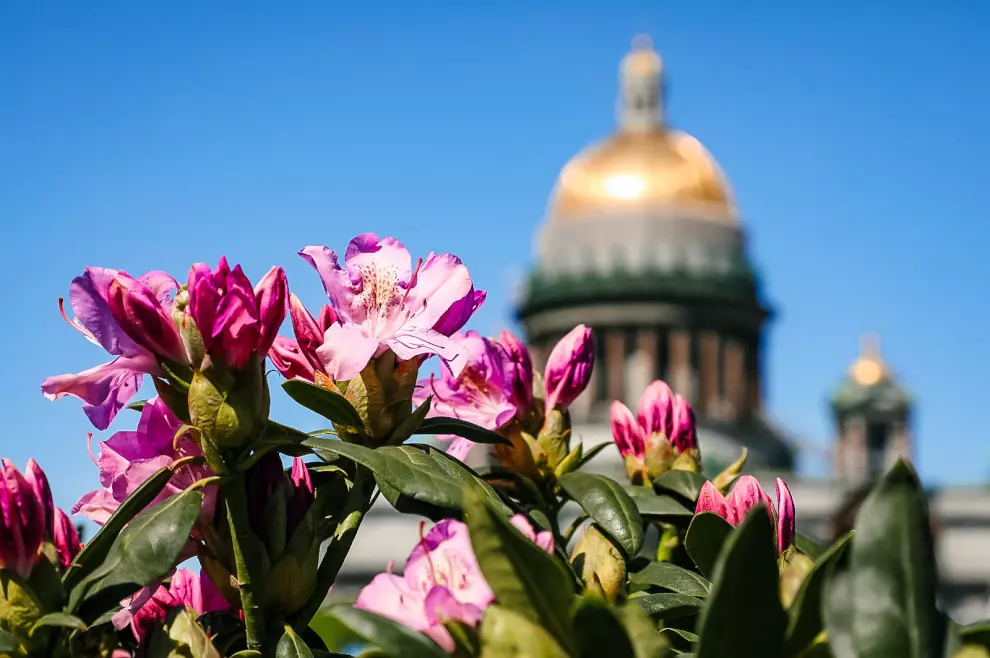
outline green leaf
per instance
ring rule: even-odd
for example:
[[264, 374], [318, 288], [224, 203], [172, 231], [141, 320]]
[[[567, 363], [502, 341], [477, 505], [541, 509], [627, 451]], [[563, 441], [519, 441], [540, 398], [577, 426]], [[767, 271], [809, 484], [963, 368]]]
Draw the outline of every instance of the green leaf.
[[0, 655], [15, 655], [19, 652], [20, 644], [16, 636], [8, 631], [0, 628]]
[[633, 501], [642, 516], [649, 519], [682, 524], [688, 522], [694, 515], [694, 510], [685, 506], [679, 499], [669, 495], [658, 495], [651, 489], [647, 487], [630, 485], [623, 488]]
[[717, 561], [711, 594], [698, 622], [700, 639], [696, 658], [764, 658], [780, 655], [787, 623], [787, 619], [779, 598], [779, 577], [774, 529], [764, 506], [759, 505], [751, 511], [735, 533], [729, 538]]
[[141, 400], [134, 401], [127, 405], [125, 409], [141, 412], [149, 401], [145, 399]]
[[293, 379], [283, 382], [282, 387], [291, 398], [301, 405], [315, 412], [334, 423], [363, 430], [364, 426], [359, 413], [345, 397], [338, 393], [301, 379]]
[[309, 450], [303, 446], [302, 442], [309, 438], [309, 434], [277, 422], [269, 420], [262, 435], [259, 440], [259, 444], [255, 450], [270, 447], [292, 457], [309, 454]]
[[476, 443], [513, 445], [509, 439], [493, 431], [461, 419], [442, 417], [426, 418], [413, 433], [420, 435], [439, 435], [450, 434], [471, 440]]
[[612, 609], [620, 619], [633, 645], [635, 658], [663, 658], [669, 655], [669, 642], [657, 632], [656, 624], [640, 607], [630, 602]]
[[86, 630], [87, 626], [82, 620], [75, 616], [69, 614], [58, 612], [54, 612], [45, 615], [38, 619], [34, 624], [31, 630], [31, 635], [38, 629], [44, 627], [59, 627]]
[[858, 655], [864, 658], [895, 656], [906, 658], [938, 656], [943, 647], [945, 628], [936, 606], [937, 578], [926, 496], [914, 472], [906, 462], [898, 461], [880, 481], [863, 503], [856, 520], [855, 537], [850, 550], [850, 572], [853, 591], [853, 637]]
[[642, 518], [634, 502], [618, 483], [604, 476], [582, 472], [572, 472], [559, 477], [560, 486], [629, 556], [635, 556], [642, 546], [644, 534]]
[[62, 577], [63, 585], [67, 591], [71, 591], [80, 581], [102, 563], [111, 547], [125, 525], [150, 504], [163, 490], [171, 478], [173, 472], [166, 466], [156, 472], [125, 499], [114, 513], [78, 554]]
[[830, 547], [816, 562], [811, 572], [807, 574], [794, 601], [788, 611], [789, 619], [785, 649], [788, 655], [795, 655], [810, 645], [824, 627], [822, 608], [825, 590], [825, 583], [848, 544], [851, 534], [847, 534]]
[[958, 632], [964, 644], [973, 644], [985, 647], [990, 649], [990, 620], [986, 620], [959, 628]]
[[568, 636], [568, 617], [573, 597], [573, 580], [563, 566], [521, 533], [500, 513], [481, 499], [472, 489], [465, 493], [466, 520], [470, 533], [472, 546], [483, 574], [500, 604], [541, 625], [566, 646]]
[[453, 619], [444, 619], [443, 623], [454, 642], [455, 648], [453, 654], [461, 656], [477, 656], [480, 652], [480, 639], [477, 629], [459, 620]]
[[640, 596], [636, 596], [629, 599], [639, 605], [643, 611], [653, 617], [662, 618], [672, 618], [688, 616], [698, 614], [704, 605], [703, 601], [695, 597], [677, 593], [659, 593]]
[[387, 446], [374, 449], [337, 440], [311, 438], [304, 442], [323, 458], [328, 454], [342, 456], [366, 467], [374, 473], [377, 482], [383, 493], [392, 505], [401, 512], [421, 514], [433, 519], [443, 518], [461, 510], [464, 489], [469, 486], [479, 489], [487, 500], [507, 515], [511, 513], [492, 488], [464, 465], [432, 446]]
[[412, 413], [393, 430], [386, 443], [388, 445], [399, 445], [403, 443], [414, 434], [431, 408], [433, 396], [431, 394], [424, 402], [414, 409]]
[[608, 656], [612, 658], [634, 658], [635, 654], [631, 641], [619, 619], [614, 615], [602, 599], [594, 596], [587, 596], [578, 599], [572, 621], [573, 634], [579, 658], [597, 658], [601, 656]]
[[704, 512], [693, 517], [685, 538], [685, 549], [701, 573], [710, 579], [714, 571], [716, 562], [723, 545], [732, 533], [733, 529], [729, 523], [714, 513]]
[[501, 605], [491, 605], [486, 610], [482, 621], [480, 634], [482, 646], [482, 655], [486, 658], [568, 658], [568, 655], [547, 631], [529, 618], [518, 612]]
[[830, 577], [826, 579], [823, 616], [827, 631], [830, 651], [835, 658], [858, 658], [853, 632], [854, 609], [852, 600], [853, 594], [853, 588], [852, 577], [849, 569], [835, 569]]
[[707, 479], [704, 475], [696, 472], [680, 470], [668, 470], [653, 482], [653, 488], [677, 494], [692, 502], [696, 502], [701, 490]]
[[303, 640], [295, 632], [290, 625], [285, 625], [283, 635], [278, 642], [276, 648], [276, 658], [313, 658], [313, 653]]
[[670, 645], [679, 651], [684, 652], [688, 651], [698, 642], [699, 638], [696, 634], [682, 629], [674, 628], [663, 628], [660, 632], [668, 641]]
[[585, 466], [587, 464], [602, 451], [607, 448], [615, 445], [613, 441], [609, 440], [596, 445], [584, 451], [579, 462], [578, 468]]
[[795, 545], [798, 550], [817, 561], [827, 550], [809, 536], [799, 532], [795, 536]]
[[380, 649], [389, 655], [398, 658], [447, 658], [447, 654], [435, 643], [425, 635], [399, 623], [367, 611], [355, 608], [348, 604], [337, 604], [324, 609], [324, 615], [332, 618], [362, 640]]
[[117, 537], [101, 565], [82, 580], [73, 590], [70, 596], [67, 612], [78, 612], [83, 620], [94, 619], [143, 587], [164, 577], [173, 567], [189, 539], [189, 535], [201, 509], [203, 495], [200, 491], [190, 490], [171, 497], [139, 514]]
[[641, 586], [657, 586], [678, 593], [698, 597], [706, 597], [710, 593], [711, 583], [702, 576], [693, 572], [671, 563], [654, 561], [638, 572], [629, 575], [630, 583]]

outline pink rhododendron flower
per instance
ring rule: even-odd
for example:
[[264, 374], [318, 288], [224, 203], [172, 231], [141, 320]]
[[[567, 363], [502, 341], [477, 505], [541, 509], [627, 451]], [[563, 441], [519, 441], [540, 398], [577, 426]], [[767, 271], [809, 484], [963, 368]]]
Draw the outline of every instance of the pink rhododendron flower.
[[275, 339], [279, 328], [287, 313], [288, 289], [284, 269], [273, 266], [254, 289], [238, 264], [231, 270], [224, 256], [215, 271], [203, 263], [193, 264], [188, 277], [189, 303], [187, 311], [198, 327], [206, 352], [235, 369], [242, 369], [252, 354], [267, 354]]
[[556, 344], [548, 358], [545, 376], [545, 404], [548, 412], [556, 407], [561, 411], [565, 411], [587, 386], [590, 381], [594, 363], [595, 350], [591, 330], [584, 325], [578, 325]]
[[642, 462], [652, 443], [665, 437], [679, 454], [698, 447], [696, 430], [695, 415], [690, 405], [680, 396], [674, 394], [666, 383], [658, 380], [649, 385], [640, 398], [638, 416], [633, 416], [632, 412], [620, 401], [613, 401], [610, 410], [612, 433], [620, 453], [625, 457], [629, 455]]
[[742, 475], [727, 496], [723, 496], [711, 481], [707, 481], [700, 492], [695, 513], [712, 512], [720, 516], [734, 526], [738, 526], [745, 518], [749, 511], [762, 502], [766, 508], [775, 527], [779, 554], [783, 552], [795, 542], [795, 510], [792, 498], [786, 483], [780, 478], [776, 478], [777, 508], [752, 475]]
[[54, 528], [52, 534], [52, 540], [56, 548], [60, 565], [63, 571], [68, 568], [81, 548], [79, 537], [75, 526], [70, 519], [61, 508], [56, 508], [55, 513]]
[[296, 340], [278, 336], [269, 352], [271, 361], [284, 377], [291, 379], [298, 378], [313, 381], [317, 371], [327, 374], [317, 353], [323, 342], [325, 333], [337, 320], [337, 313], [328, 305], [323, 305], [318, 318], [312, 316], [296, 295], [290, 294], [289, 312]]
[[[119, 431], [102, 443], [98, 463], [102, 488], [87, 493], [73, 506], [72, 514], [79, 513], [102, 525], [131, 493], [158, 470], [185, 456], [202, 456], [202, 451], [190, 437], [183, 435], [176, 440], [176, 436], [183, 423], [170, 412], [164, 402], [155, 397], [143, 407], [137, 431]], [[154, 501], [153, 505], [173, 494], [180, 492], [196, 481], [214, 474], [208, 466], [201, 464], [186, 464], [175, 472], [168, 484]], [[204, 498], [201, 520], [205, 521], [212, 517], [216, 501], [216, 486], [203, 488]]]
[[29, 577], [38, 559], [39, 551], [46, 534], [46, 502], [42, 500], [38, 490], [36, 481], [29, 481], [8, 459], [1, 459], [0, 464], [0, 568], [12, 571], [24, 578]]
[[[418, 382], [414, 395], [414, 403], [423, 404], [428, 396], [433, 395], [432, 405], [427, 417], [453, 417], [468, 421], [487, 429], [496, 430], [510, 422], [516, 414], [517, 408], [510, 400], [513, 390], [513, 365], [509, 353], [499, 343], [481, 336], [476, 332], [470, 331], [455, 337], [467, 351], [467, 361], [459, 375], [455, 376], [445, 369], [441, 369], [441, 377], [431, 376]], [[451, 455], [463, 460], [474, 445], [472, 441], [459, 437], [443, 436], [453, 440], [448, 450]]]
[[517, 413], [522, 413], [529, 409], [533, 398], [533, 383], [534, 373], [531, 355], [528, 349], [522, 341], [510, 332], [504, 330], [499, 337], [498, 342], [506, 351], [509, 357], [512, 383], [511, 403], [517, 408]]
[[140, 645], [144, 645], [155, 628], [161, 625], [171, 610], [176, 607], [184, 607], [199, 614], [224, 611], [231, 608], [207, 576], [201, 572], [198, 576], [189, 569], [181, 568], [174, 573], [168, 588], [159, 583], [145, 587], [130, 598], [122, 602], [122, 609], [113, 615], [112, 622], [119, 631], [129, 625]]
[[461, 328], [485, 296], [475, 291], [467, 269], [458, 258], [449, 254], [431, 254], [414, 269], [407, 249], [394, 238], [367, 233], [355, 237], [349, 244], [344, 257], [345, 267], [340, 267], [337, 254], [325, 247], [309, 246], [299, 252], [318, 272], [338, 319], [325, 331], [322, 345], [316, 350], [321, 365], [327, 374], [335, 380], [349, 380], [358, 374], [372, 358], [390, 349], [402, 360], [437, 354], [456, 375], [463, 366], [467, 356], [465, 350], [448, 336]]
[[187, 359], [178, 331], [170, 316], [172, 301], [168, 292], [177, 288], [175, 280], [164, 272], [151, 271], [135, 279], [122, 272], [91, 266], [71, 282], [69, 300], [76, 318], [70, 321], [63, 311], [63, 315], [71, 326], [115, 357], [112, 361], [79, 373], [50, 377], [42, 383], [42, 392], [51, 400], [70, 395], [83, 400], [83, 410], [97, 429], [106, 429], [117, 413], [129, 403], [141, 385], [144, 374], [161, 375], [158, 358], [184, 363]]
[[[473, 627], [480, 621], [485, 608], [494, 601], [494, 595], [482, 574], [472, 548], [467, 526], [459, 521], [447, 519], [436, 524], [411, 553], [406, 563], [403, 576], [387, 573], [379, 574], [360, 593], [354, 606], [385, 616], [426, 634], [445, 650], [451, 653], [456, 646], [443, 624], [443, 619], [455, 619]], [[513, 525], [548, 552], [553, 552], [552, 536], [546, 532], [535, 533], [525, 516], [517, 515], [511, 519]]]

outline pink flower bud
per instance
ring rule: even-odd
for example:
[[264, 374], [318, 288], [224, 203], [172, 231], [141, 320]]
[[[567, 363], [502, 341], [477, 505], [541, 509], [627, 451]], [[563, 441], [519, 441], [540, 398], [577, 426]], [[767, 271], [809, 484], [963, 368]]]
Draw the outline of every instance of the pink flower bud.
[[584, 325], [578, 325], [556, 344], [551, 353], [547, 363], [545, 379], [545, 398], [547, 410], [558, 408], [562, 411], [567, 409], [589, 383], [593, 368], [595, 351], [591, 330]]
[[644, 429], [647, 434], [654, 433], [661, 433], [668, 437], [674, 412], [674, 404], [675, 394], [665, 382], [656, 380], [645, 389], [641, 397], [638, 414], [639, 425]]
[[781, 554], [794, 543], [796, 533], [795, 526], [795, 509], [792, 497], [786, 483], [780, 478], [776, 478], [777, 508], [778, 514], [777, 527], [778, 549]]
[[77, 531], [70, 519], [59, 507], [55, 512], [55, 524], [53, 534], [53, 541], [56, 547], [60, 565], [63, 571], [68, 568], [81, 548]]
[[44, 528], [49, 537], [53, 536], [55, 525], [55, 510], [49, 484], [47, 477], [34, 458], [30, 458], [27, 463], [25, 471], [25, 480], [28, 482], [44, 509]]
[[255, 288], [255, 299], [259, 315], [259, 343], [256, 349], [258, 353], [263, 354], [268, 352], [286, 315], [288, 308], [288, 285], [284, 270], [280, 267], [272, 267]]
[[516, 406], [520, 413], [525, 413], [531, 405], [533, 396], [533, 366], [530, 352], [523, 342], [510, 332], [504, 330], [497, 341], [506, 351], [511, 361], [510, 376], [512, 383], [511, 403]]
[[695, 413], [689, 403], [678, 395], [674, 397], [673, 410], [668, 438], [679, 452], [684, 452], [698, 447]]
[[185, 363], [187, 358], [179, 331], [172, 318], [170, 312], [151, 288], [123, 272], [117, 272], [109, 284], [107, 301], [113, 317], [130, 339], [160, 358], [166, 358], [179, 363]]
[[305, 462], [299, 457], [294, 457], [291, 473], [292, 491], [288, 502], [287, 513], [287, 527], [290, 533], [302, 521], [314, 499], [314, 490], [308, 469]]
[[315, 368], [303, 352], [302, 348], [295, 340], [282, 336], [277, 336], [272, 346], [268, 352], [268, 356], [277, 370], [288, 379], [299, 378], [314, 382], [315, 374]]
[[778, 553], [782, 553], [794, 542], [795, 530], [795, 513], [792, 499], [785, 483], [778, 478], [777, 483], [778, 506], [776, 510], [773, 502], [752, 475], [742, 475], [727, 497], [723, 496], [711, 481], [707, 481], [700, 492], [695, 513], [710, 512], [717, 514], [734, 526], [738, 526], [752, 509], [762, 502], [765, 507], [777, 534]]
[[[328, 305], [324, 305], [324, 309], [329, 311], [327, 317], [330, 321], [324, 326], [313, 317], [295, 294], [290, 294], [289, 300], [289, 312], [293, 329], [300, 352], [310, 364], [311, 369], [323, 368], [315, 351], [323, 345], [325, 330], [336, 321], [336, 315]], [[321, 312], [321, 320], [325, 314]]]
[[28, 578], [38, 558], [39, 550], [44, 538], [46, 510], [34, 488], [13, 464], [4, 458], [0, 463], [0, 568], [13, 571], [24, 578]]
[[613, 401], [610, 410], [611, 429], [613, 437], [622, 456], [631, 455], [641, 461], [644, 459], [646, 447], [646, 438], [640, 425], [629, 409], [622, 402]]

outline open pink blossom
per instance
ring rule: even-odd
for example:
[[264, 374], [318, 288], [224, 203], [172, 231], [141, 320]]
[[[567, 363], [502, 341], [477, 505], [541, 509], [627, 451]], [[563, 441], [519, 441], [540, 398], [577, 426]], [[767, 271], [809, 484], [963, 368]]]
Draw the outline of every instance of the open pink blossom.
[[316, 350], [320, 363], [327, 374], [336, 380], [349, 380], [358, 374], [372, 358], [390, 349], [401, 360], [437, 354], [457, 375], [467, 359], [466, 350], [448, 336], [459, 330], [484, 299], [484, 295], [475, 291], [468, 270], [457, 257], [449, 254], [431, 254], [413, 269], [408, 249], [395, 239], [367, 233], [355, 237], [349, 244], [344, 257], [345, 267], [339, 266], [337, 254], [326, 247], [308, 246], [299, 253], [318, 271], [338, 319], [324, 332], [323, 344]]
[[638, 416], [633, 416], [632, 412], [620, 401], [613, 401], [610, 411], [612, 435], [620, 452], [624, 457], [631, 456], [642, 463], [653, 442], [666, 438], [678, 454], [698, 448], [695, 415], [690, 405], [681, 396], [674, 394], [666, 383], [658, 380], [647, 386], [640, 399]]
[[[100, 444], [101, 450], [97, 462], [102, 488], [84, 494], [72, 509], [73, 514], [79, 513], [102, 525], [128, 496], [157, 471], [186, 456], [203, 456], [202, 451], [190, 437], [183, 435], [176, 440], [176, 436], [183, 423], [170, 412], [164, 402], [155, 397], [143, 407], [137, 431], [119, 431]], [[156, 504], [171, 495], [180, 492], [196, 481], [214, 474], [207, 465], [200, 463], [185, 465], [177, 469], [166, 487], [151, 504]], [[201, 520], [205, 521], [212, 517], [216, 501], [216, 486], [203, 488], [204, 498]]]
[[792, 497], [785, 482], [781, 478], [776, 478], [777, 508], [755, 478], [750, 475], [742, 475], [727, 497], [722, 495], [710, 480], [703, 485], [697, 502], [696, 513], [712, 512], [720, 516], [734, 526], [738, 526], [745, 518], [749, 511], [762, 502], [774, 524], [778, 546], [778, 552], [782, 553], [795, 542], [795, 510]]
[[269, 352], [269, 358], [282, 375], [289, 379], [300, 378], [313, 382], [317, 371], [327, 374], [316, 351], [323, 345], [325, 332], [337, 321], [337, 313], [328, 305], [324, 305], [316, 319], [312, 316], [295, 294], [289, 294], [289, 313], [296, 340], [278, 335]]
[[160, 626], [173, 608], [183, 607], [201, 615], [210, 612], [222, 612], [231, 608], [207, 576], [202, 572], [198, 575], [186, 568], [177, 570], [172, 577], [168, 589], [159, 582], [144, 588], [128, 599], [122, 602], [122, 609], [113, 615], [112, 620], [115, 627], [120, 630], [129, 626], [138, 642], [143, 647], [156, 627]]
[[117, 413], [128, 404], [140, 387], [145, 374], [160, 376], [159, 358], [182, 363], [188, 361], [178, 331], [171, 317], [171, 290], [178, 288], [175, 280], [164, 272], [156, 271], [149, 272], [136, 279], [122, 272], [105, 268], [89, 267], [71, 282], [69, 298], [75, 317], [72, 321], [61, 311], [71, 326], [115, 357], [112, 361], [79, 373], [49, 377], [42, 383], [42, 392], [52, 401], [68, 395], [81, 399], [87, 416], [98, 429], [106, 429]]
[[[426, 634], [445, 650], [452, 653], [456, 645], [443, 624], [444, 619], [456, 620], [475, 627], [480, 621], [486, 607], [494, 601], [494, 594], [483, 576], [473, 551], [467, 526], [463, 522], [447, 519], [436, 524], [411, 553], [406, 563], [403, 576], [387, 573], [379, 574], [360, 592], [355, 606], [385, 616]], [[552, 537], [548, 532], [535, 533], [525, 516], [517, 515], [510, 521], [548, 553], [553, 551]]]
[[[452, 417], [461, 419], [491, 430], [496, 430], [511, 422], [518, 409], [512, 402], [514, 370], [510, 355], [504, 347], [497, 342], [483, 337], [473, 330], [454, 336], [467, 351], [466, 365], [457, 376], [442, 367], [440, 377], [431, 376], [418, 382], [414, 395], [414, 403], [421, 404], [432, 394], [433, 402], [427, 417]], [[451, 455], [463, 460], [475, 444], [467, 439], [451, 436], [442, 436], [453, 440], [448, 450]]]

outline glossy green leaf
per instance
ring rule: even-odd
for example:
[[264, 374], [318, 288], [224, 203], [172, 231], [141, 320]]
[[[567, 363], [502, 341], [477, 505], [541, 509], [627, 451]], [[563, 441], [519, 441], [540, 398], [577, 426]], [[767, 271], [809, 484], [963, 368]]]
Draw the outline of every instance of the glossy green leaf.
[[547, 629], [558, 641], [566, 644], [569, 636], [568, 621], [571, 604], [574, 598], [574, 581], [563, 566], [521, 533], [498, 511], [484, 502], [474, 490], [465, 491], [465, 513], [473, 548], [482, 572], [500, 604], [524, 616]]
[[644, 535], [642, 518], [634, 502], [618, 483], [604, 476], [582, 472], [572, 472], [559, 477], [560, 486], [629, 556], [635, 556], [642, 546]]
[[86, 630], [87, 626], [84, 621], [73, 615], [59, 612], [54, 612], [45, 615], [38, 619], [34, 624], [31, 630], [32, 635], [38, 629], [44, 627], [59, 627]]
[[668, 470], [653, 482], [654, 489], [673, 493], [683, 497], [692, 503], [696, 502], [701, 489], [707, 480], [702, 474], [690, 471], [678, 470]]
[[843, 537], [827, 550], [816, 562], [812, 570], [805, 578], [794, 601], [788, 611], [789, 619], [785, 648], [789, 655], [794, 655], [809, 646], [824, 628], [824, 619], [822, 609], [825, 593], [825, 583], [849, 543], [851, 534]]
[[94, 619], [143, 587], [166, 576], [173, 567], [186, 544], [193, 526], [200, 513], [203, 495], [200, 491], [192, 490], [171, 497], [139, 514], [117, 537], [102, 564], [82, 580], [71, 593], [67, 612], [76, 612], [84, 621]]
[[711, 579], [720, 552], [723, 545], [732, 533], [733, 529], [729, 523], [714, 513], [708, 512], [703, 512], [692, 519], [685, 538], [685, 549], [701, 573]]
[[672, 628], [663, 628], [660, 632], [668, 641], [672, 647], [681, 652], [685, 652], [691, 650], [693, 646], [698, 642], [699, 637], [694, 633], [682, 629]]
[[314, 449], [319, 456], [340, 455], [366, 467], [374, 473], [377, 483], [390, 503], [400, 511], [419, 514], [436, 519], [461, 510], [463, 494], [466, 487], [476, 487], [488, 501], [506, 515], [511, 513], [493, 489], [463, 464], [433, 447], [408, 445], [384, 447], [373, 449], [336, 440], [311, 438], [303, 443]]
[[735, 533], [730, 536], [718, 558], [712, 583], [712, 591], [698, 621], [699, 642], [696, 654], [697, 658], [766, 658], [780, 655], [787, 624], [787, 617], [782, 607], [779, 595], [777, 554], [774, 530], [764, 507], [760, 505], [751, 511]]
[[267, 424], [264, 432], [260, 438], [258, 448], [262, 449], [266, 447], [276, 449], [285, 454], [293, 457], [307, 455], [311, 451], [301, 444], [310, 437], [307, 433], [271, 420]]
[[435, 643], [425, 635], [395, 621], [364, 610], [355, 608], [348, 604], [337, 604], [324, 609], [324, 615], [330, 617], [360, 639], [380, 649], [393, 658], [446, 658], [447, 654]]
[[292, 379], [283, 382], [282, 387], [291, 398], [304, 407], [311, 410], [336, 424], [358, 428], [364, 427], [360, 416], [352, 404], [341, 394], [307, 381], [299, 379]]
[[658, 562], [654, 561], [638, 572], [629, 575], [629, 583], [640, 586], [657, 586], [678, 593], [696, 597], [707, 597], [711, 588], [711, 583], [701, 575], [668, 562]]
[[461, 419], [442, 417], [426, 418], [413, 433], [420, 435], [441, 435], [450, 434], [471, 440], [476, 443], [489, 444], [499, 444], [512, 445], [511, 441], [498, 433]]
[[822, 554], [826, 552], [826, 548], [807, 535], [799, 532], [795, 536], [795, 545], [798, 550], [811, 557], [812, 559], [817, 560]]
[[293, 630], [291, 626], [287, 625], [284, 628], [284, 633], [277, 643], [275, 652], [276, 658], [313, 658], [313, 653], [299, 635]]
[[572, 625], [577, 654], [581, 658], [597, 658], [602, 655], [612, 658], [634, 658], [635, 654], [632, 643], [620, 621], [602, 599], [594, 596], [586, 596], [578, 599], [573, 616]]
[[686, 506], [680, 498], [665, 494], [656, 494], [653, 489], [646, 487], [629, 485], [622, 488], [630, 496], [642, 516], [650, 520], [656, 520], [681, 525], [685, 525], [694, 515], [694, 509]]
[[688, 616], [698, 614], [704, 605], [702, 599], [677, 593], [659, 593], [633, 597], [628, 599], [640, 606], [642, 610], [651, 616], [659, 618], [672, 618]]
[[114, 513], [93, 537], [84, 545], [62, 577], [63, 585], [67, 591], [71, 590], [85, 577], [100, 565], [125, 525], [150, 504], [165, 488], [172, 476], [172, 471], [166, 467], [156, 472], [127, 497]]
[[945, 627], [936, 606], [937, 578], [926, 496], [913, 470], [903, 461], [898, 461], [880, 481], [863, 503], [856, 520], [855, 537], [850, 550], [850, 570], [853, 592], [852, 603], [854, 610], [852, 626], [856, 651], [861, 658], [875, 658], [891, 656], [914, 658], [937, 656], [943, 648]]
[[524, 615], [503, 605], [491, 605], [486, 610], [480, 629], [480, 635], [482, 646], [482, 655], [486, 658], [568, 658], [569, 654], [562, 648], [546, 630]]
[[594, 446], [588, 449], [583, 451], [579, 464], [579, 468], [580, 468], [586, 465], [605, 449], [615, 445], [613, 441], [609, 440]]

